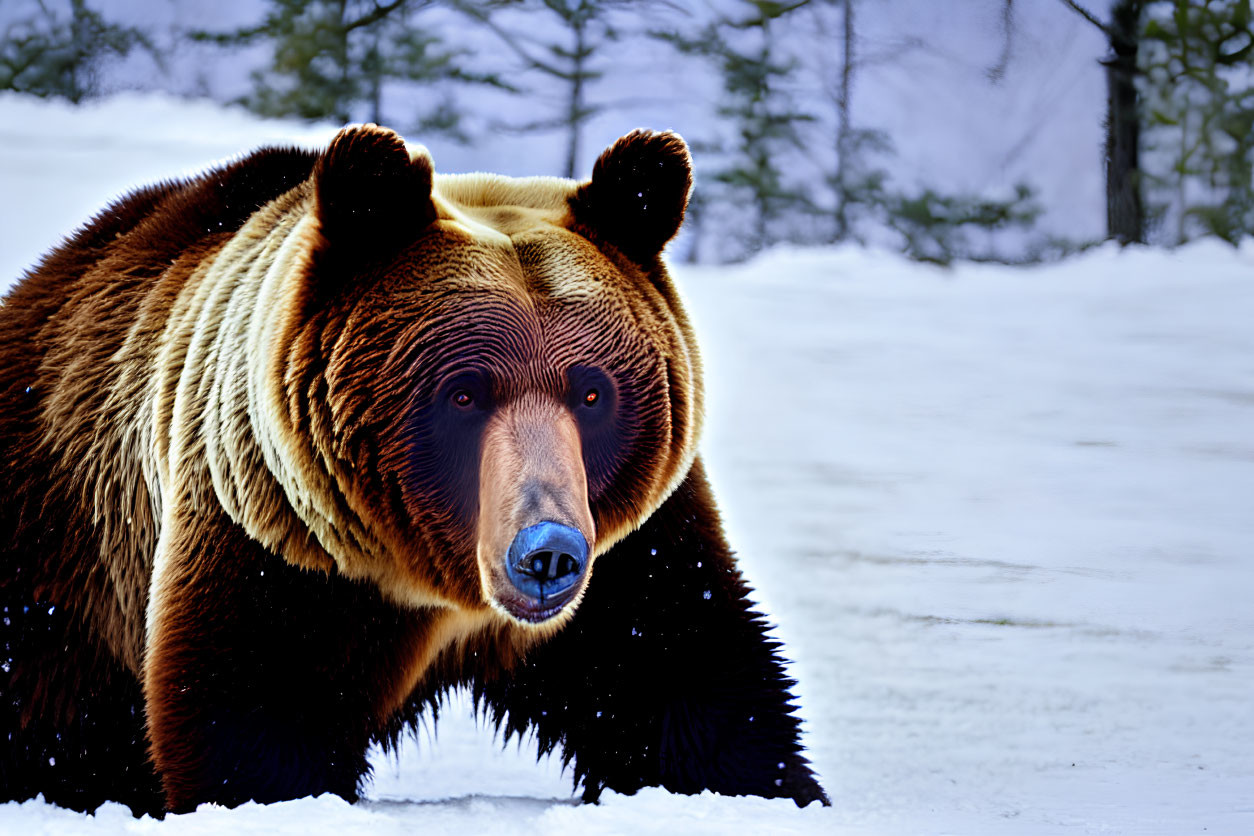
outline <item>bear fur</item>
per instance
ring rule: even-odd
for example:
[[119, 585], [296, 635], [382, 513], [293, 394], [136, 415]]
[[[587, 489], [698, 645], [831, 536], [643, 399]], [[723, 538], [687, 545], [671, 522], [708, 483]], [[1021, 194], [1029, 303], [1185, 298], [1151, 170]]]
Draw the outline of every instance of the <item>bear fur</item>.
[[[25, 275], [0, 306], [0, 599], [4, 663], [0, 672], [0, 801], [34, 797], [85, 811], [114, 799], [142, 814], [192, 810], [200, 803], [270, 802], [330, 791], [354, 800], [369, 771], [365, 751], [375, 741], [390, 747], [453, 687], [465, 687], [505, 737], [534, 731], [542, 751], [560, 750], [586, 800], [648, 786], [828, 802], [801, 752], [790, 682], [729, 550], [697, 452], [702, 416], [701, 367], [692, 331], [659, 253], [680, 227], [692, 182], [687, 148], [676, 134], [635, 131], [603, 153], [589, 181], [473, 175], [435, 176], [426, 151], [370, 124], [342, 130], [324, 152], [268, 148], [194, 178], [144, 188], [112, 204]], [[565, 598], [523, 593], [505, 566], [521, 530], [556, 523], [588, 546], [586, 561], [568, 560]]]

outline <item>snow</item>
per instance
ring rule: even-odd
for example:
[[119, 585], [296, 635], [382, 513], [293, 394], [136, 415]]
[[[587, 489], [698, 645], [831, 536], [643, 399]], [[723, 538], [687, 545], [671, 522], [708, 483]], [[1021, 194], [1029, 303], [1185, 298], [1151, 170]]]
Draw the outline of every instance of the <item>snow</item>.
[[[703, 449], [732, 541], [792, 660], [809, 749], [834, 807], [799, 810], [789, 802], [645, 791], [631, 798], [608, 793], [600, 806], [577, 806], [555, 759], [536, 760], [534, 745], [504, 747], [472, 719], [465, 697], [453, 696], [437, 729], [406, 744], [395, 759], [377, 753], [369, 800], [351, 806], [332, 796], [139, 820], [114, 803], [87, 817], [35, 801], [0, 806], [0, 833], [97, 834], [502, 832], [507, 833], [1254, 833], [1254, 606], [1254, 243], [1237, 249], [1205, 241], [1174, 252], [1103, 247], [1062, 263], [1026, 269], [962, 264], [946, 270], [863, 249], [777, 250], [739, 268], [675, 268], [703, 343], [710, 415]], [[317, 143], [330, 129], [255, 120], [234, 110], [134, 95], [81, 110], [8, 96], [0, 105], [0, 281], [10, 280], [115, 193], [156, 178], [178, 175], [267, 140]]]
[[1104, 249], [1062, 264], [1029, 270], [964, 265], [947, 272], [861, 251], [780, 252], [738, 270], [683, 275], [705, 343], [711, 381], [710, 467], [733, 538], [796, 663], [816, 762], [844, 815], [863, 815], [873, 831], [900, 820], [905, 831], [1032, 832], [1044, 826], [1074, 825], [1082, 832], [1251, 832], [1252, 648], [1254, 445], [1254, 247], [1237, 251], [1211, 242], [1173, 253]]

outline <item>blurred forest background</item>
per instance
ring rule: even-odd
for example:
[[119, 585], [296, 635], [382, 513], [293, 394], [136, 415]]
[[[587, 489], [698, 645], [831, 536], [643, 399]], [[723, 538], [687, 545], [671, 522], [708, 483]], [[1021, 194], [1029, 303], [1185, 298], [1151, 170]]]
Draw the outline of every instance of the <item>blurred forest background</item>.
[[699, 180], [680, 256], [695, 261], [736, 261], [774, 244], [867, 243], [939, 263], [959, 259], [1027, 262], [1055, 258], [1107, 239], [1172, 246], [1206, 235], [1234, 242], [1254, 230], [1254, 34], [1249, 0], [965, 0], [956, 3], [909, 0], [449, 0], [224, 0], [211, 4], [181, 0], [4, 0], [0, 7], [0, 90], [81, 102], [131, 89], [235, 102], [261, 115], [336, 122], [375, 120], [433, 148], [440, 171], [456, 166], [583, 177], [605, 142], [637, 125], [677, 128], [693, 145]]

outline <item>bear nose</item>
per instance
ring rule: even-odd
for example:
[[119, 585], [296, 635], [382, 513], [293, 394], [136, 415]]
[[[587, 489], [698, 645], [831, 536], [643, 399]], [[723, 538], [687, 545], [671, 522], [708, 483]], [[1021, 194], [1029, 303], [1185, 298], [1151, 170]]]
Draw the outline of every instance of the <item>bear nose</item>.
[[520, 530], [509, 547], [506, 564], [507, 575], [516, 590], [540, 605], [540, 609], [555, 611], [573, 596], [587, 564], [588, 545], [583, 535], [573, 527], [550, 521], [545, 521]]

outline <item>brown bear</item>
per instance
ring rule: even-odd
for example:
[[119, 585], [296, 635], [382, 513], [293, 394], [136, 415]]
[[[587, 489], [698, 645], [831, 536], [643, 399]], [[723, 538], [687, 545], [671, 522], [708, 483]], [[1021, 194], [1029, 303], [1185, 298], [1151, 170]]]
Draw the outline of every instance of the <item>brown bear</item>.
[[390, 747], [453, 687], [469, 688], [479, 709], [508, 737], [533, 730], [543, 752], [559, 748], [586, 800], [648, 786], [828, 802], [801, 752], [789, 681], [734, 561], [696, 450], [702, 419], [701, 368], [693, 333], [659, 254], [682, 223], [692, 180], [687, 147], [674, 133], [632, 132], [601, 155], [588, 182], [476, 175], [435, 176], [427, 152], [371, 125], [343, 129], [324, 152], [268, 148], [200, 176], [141, 189], [111, 205], [29, 271], [0, 307], [0, 602], [4, 648], [0, 687], [0, 799], [44, 798], [79, 810], [117, 799], [138, 812], [187, 811], [202, 803], [267, 802], [329, 792], [354, 800], [369, 772], [366, 751], [374, 741]]

